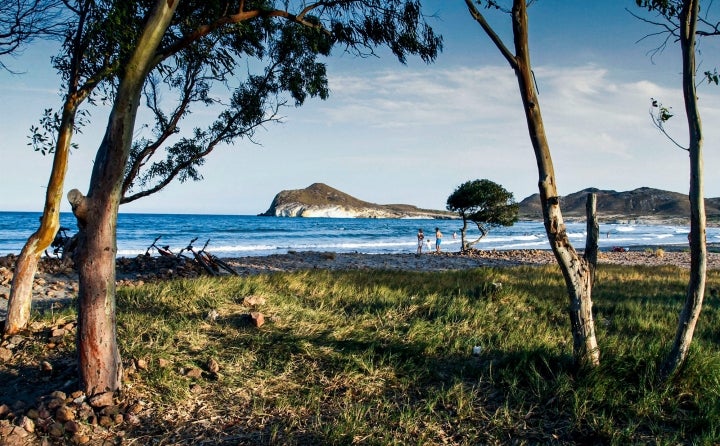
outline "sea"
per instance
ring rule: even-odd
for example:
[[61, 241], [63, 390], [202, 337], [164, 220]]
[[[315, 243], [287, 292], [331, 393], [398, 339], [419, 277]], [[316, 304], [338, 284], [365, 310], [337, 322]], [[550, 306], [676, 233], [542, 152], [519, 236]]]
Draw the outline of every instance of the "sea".
[[[147, 214], [122, 213], [118, 217], [117, 247], [119, 257], [132, 257], [145, 253], [155, 238], [160, 237], [157, 244], [176, 252], [187, 246], [192, 239], [197, 238], [193, 246], [202, 247], [207, 241], [207, 251], [222, 257], [266, 256], [294, 251], [346, 252], [376, 254], [415, 253], [417, 245], [416, 235], [420, 227], [434, 245], [434, 231], [437, 226], [443, 234], [442, 249], [450, 252], [459, 250], [461, 220], [406, 219], [318, 218], [297, 218], [236, 215]], [[643, 246], [670, 245], [687, 246], [688, 227], [657, 224], [600, 224], [599, 246], [602, 251], [620, 247], [630, 249]], [[550, 249], [542, 222], [521, 221], [510, 227], [493, 228], [475, 247], [486, 250], [533, 249]], [[19, 254], [26, 240], [38, 227], [40, 212], [0, 212], [0, 255]], [[577, 248], [583, 248], [585, 241], [585, 223], [565, 223], [572, 242]], [[72, 213], [61, 213], [61, 224], [71, 235], [78, 230]], [[720, 228], [712, 227], [707, 229], [707, 242], [720, 244]], [[474, 223], [468, 226], [468, 239], [474, 239], [480, 235]]]

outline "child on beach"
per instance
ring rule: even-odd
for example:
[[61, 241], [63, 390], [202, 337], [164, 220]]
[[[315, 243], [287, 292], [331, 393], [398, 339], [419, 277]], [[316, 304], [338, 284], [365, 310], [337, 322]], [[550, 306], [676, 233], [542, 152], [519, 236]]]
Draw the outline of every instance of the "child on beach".
[[422, 229], [421, 228], [418, 230], [417, 237], [418, 243], [417, 250], [417, 254], [421, 254], [424, 241], [424, 234]]

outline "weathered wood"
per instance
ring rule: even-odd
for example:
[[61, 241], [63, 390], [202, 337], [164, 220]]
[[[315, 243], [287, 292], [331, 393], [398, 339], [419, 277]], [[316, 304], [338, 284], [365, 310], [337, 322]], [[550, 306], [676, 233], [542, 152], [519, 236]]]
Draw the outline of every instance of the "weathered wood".
[[599, 231], [599, 225], [597, 215], [597, 196], [594, 192], [587, 195], [586, 208], [586, 243], [584, 253], [584, 257], [587, 262], [590, 269], [591, 280], [594, 285], [597, 262]]

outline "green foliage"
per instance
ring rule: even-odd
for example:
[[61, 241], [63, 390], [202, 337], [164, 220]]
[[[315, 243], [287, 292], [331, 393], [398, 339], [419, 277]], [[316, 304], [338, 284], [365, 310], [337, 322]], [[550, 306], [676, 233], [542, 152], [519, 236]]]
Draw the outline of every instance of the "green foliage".
[[716, 85], [720, 85], [720, 78], [718, 74], [717, 69], [712, 70], [714, 71], [706, 71], [705, 70], [704, 75], [709, 83], [713, 83]]
[[653, 11], [656, 11], [666, 17], [677, 17], [682, 9], [683, 5], [683, 0], [636, 0], [637, 6]]
[[454, 192], [448, 197], [446, 207], [450, 211], [457, 212], [462, 218], [491, 227], [500, 226], [510, 226], [517, 221], [519, 206], [514, 200], [513, 194], [496, 183], [486, 179], [465, 182], [456, 188]]
[[[309, 5], [303, 2], [252, 1], [241, 3], [244, 12], [254, 12], [241, 20], [237, 10], [237, 3], [228, 1], [184, 2], [179, 6], [174, 20], [166, 33], [163, 46], [157, 55], [158, 63], [145, 90], [146, 104], [155, 118], [155, 125], [146, 125], [150, 132], [141, 133], [132, 148], [123, 186], [124, 203], [158, 191], [177, 178], [181, 181], [202, 179], [199, 169], [205, 157], [221, 145], [231, 145], [243, 139], [252, 141], [257, 129], [270, 122], [279, 121], [279, 110], [290, 101], [299, 107], [309, 98], [328, 99], [329, 89], [325, 64], [318, 59], [329, 56], [334, 47], [359, 55], [372, 54], [376, 46], [387, 46], [402, 63], [411, 53], [428, 62], [433, 60], [442, 46], [442, 41], [425, 22], [418, 1], [400, 0], [373, 0], [369, 1], [348, 1]], [[202, 104], [218, 114], [215, 120], [204, 128], [196, 127], [183, 134], [179, 123], [189, 115], [194, 104]], [[208, 92], [217, 90], [220, 85], [229, 88], [229, 102], [211, 98]], [[128, 23], [137, 23], [146, 10], [138, 6], [136, 14]], [[127, 35], [122, 41], [132, 46], [135, 36]], [[161, 97], [178, 97], [175, 102], [162, 101]], [[175, 144], [166, 144], [173, 136]]]
[[[279, 121], [279, 109], [291, 102], [300, 107], [308, 98], [328, 99], [329, 89], [325, 65], [321, 60], [337, 48], [360, 56], [372, 55], [376, 47], [386, 45], [403, 64], [409, 55], [417, 55], [426, 62], [433, 61], [442, 47], [442, 39], [427, 25], [418, 0], [358, 0], [311, 4], [301, 1], [212, 1], [181, 1], [162, 40], [144, 88], [144, 101], [154, 122], [140, 124], [124, 174], [123, 203], [159, 191], [177, 177], [180, 181], [203, 179], [199, 169], [204, 163], [203, 159], [219, 146], [233, 144], [242, 139], [252, 140], [257, 129], [269, 122]], [[146, 19], [156, 2], [144, 0], [115, 1], [105, 0], [74, 0], [66, 3], [67, 18], [62, 49], [52, 62], [62, 77], [68, 103], [111, 103], [130, 56], [135, 49]], [[48, 109], [39, 126], [31, 128], [31, 146], [43, 153], [52, 153], [59, 114]], [[199, 104], [217, 117], [204, 127], [196, 126], [183, 132], [180, 124]], [[84, 120], [75, 124], [78, 131]]]

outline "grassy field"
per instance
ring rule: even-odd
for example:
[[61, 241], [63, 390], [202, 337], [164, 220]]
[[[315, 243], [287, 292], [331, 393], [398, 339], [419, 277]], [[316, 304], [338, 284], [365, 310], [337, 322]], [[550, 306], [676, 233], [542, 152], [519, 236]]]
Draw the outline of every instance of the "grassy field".
[[[288, 273], [239, 278], [163, 282], [119, 290], [119, 322], [122, 353], [128, 364], [125, 398], [143, 403], [143, 424], [125, 433], [126, 439], [156, 439], [159, 444], [185, 443], [270, 444], [459, 444], [718, 444], [720, 440], [720, 317], [718, 297], [720, 274], [715, 270], [709, 275], [708, 294], [686, 368], [669, 384], [656, 381], [656, 371], [672, 340], [688, 273], [678, 268], [601, 267], [594, 291], [594, 311], [603, 364], [595, 370], [574, 370], [564, 285], [556, 266], [485, 269], [438, 273], [408, 273], [365, 271]], [[248, 313], [262, 311], [266, 322], [259, 329], [251, 323]], [[247, 297], [262, 298], [259, 304], [247, 305]], [[472, 355], [474, 345], [482, 348], [479, 356]]]
[[[554, 266], [490, 268], [451, 272], [311, 271], [235, 278], [168, 281], [118, 289], [118, 326], [125, 373], [122, 406], [127, 422], [83, 429], [92, 440], [104, 444], [361, 445], [650, 444], [720, 444], [720, 300], [720, 271], [710, 271], [706, 301], [686, 367], [671, 382], [659, 382], [655, 375], [673, 337], [687, 281], [687, 270], [671, 267], [600, 266], [594, 293], [594, 311], [601, 354], [601, 367], [577, 370], [573, 367], [566, 292], [559, 270]], [[8, 389], [28, 389], [27, 381], [45, 358], [53, 364], [52, 378], [37, 374], [35, 391], [72, 386], [74, 344], [70, 333], [50, 351], [46, 334], [12, 358], [16, 365], [6, 364], [2, 373]], [[74, 312], [48, 313], [33, 321], [37, 333], [47, 333], [47, 328], [73, 322]], [[249, 315], [261, 311], [266, 322], [257, 328]]]

